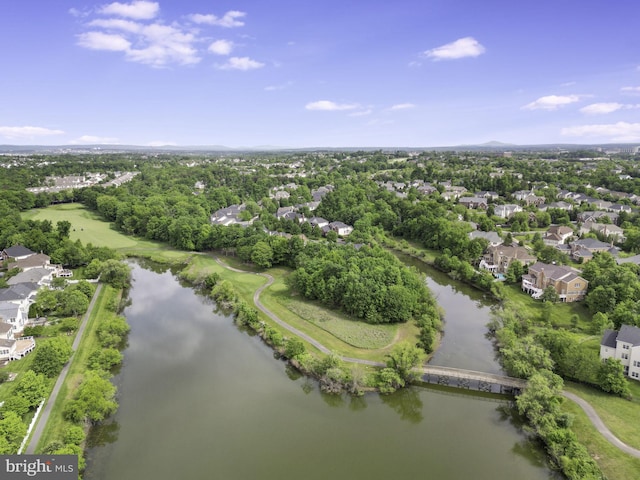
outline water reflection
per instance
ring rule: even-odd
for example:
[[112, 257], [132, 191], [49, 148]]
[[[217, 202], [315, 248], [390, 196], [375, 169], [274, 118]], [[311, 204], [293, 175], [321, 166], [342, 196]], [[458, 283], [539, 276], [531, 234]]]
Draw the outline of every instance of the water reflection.
[[423, 420], [423, 416], [422, 412], [423, 408], [423, 404], [418, 391], [418, 387], [409, 387], [400, 390], [390, 395], [381, 395], [382, 403], [390, 407], [399, 415], [401, 419], [417, 425]]

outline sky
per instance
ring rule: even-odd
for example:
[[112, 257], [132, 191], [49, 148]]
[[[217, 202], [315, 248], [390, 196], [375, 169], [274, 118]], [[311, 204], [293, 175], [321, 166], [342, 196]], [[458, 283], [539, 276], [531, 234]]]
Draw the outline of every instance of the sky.
[[491, 141], [519, 144], [577, 143], [581, 144], [640, 143], [640, 36], [637, 32], [640, 4], [639, 0], [356, 0], [177, 0], [105, 2], [86, 0], [22, 0], [1, 2], [0, 13], [0, 144], [27, 145], [99, 144], [254, 147], [426, 147], [480, 144]]

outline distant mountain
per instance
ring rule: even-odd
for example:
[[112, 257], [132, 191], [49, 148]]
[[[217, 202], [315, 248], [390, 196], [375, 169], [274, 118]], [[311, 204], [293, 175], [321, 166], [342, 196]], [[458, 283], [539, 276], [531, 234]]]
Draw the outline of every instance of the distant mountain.
[[498, 152], [508, 150], [522, 152], [550, 152], [584, 150], [623, 148], [635, 147], [639, 143], [629, 144], [571, 144], [519, 145], [494, 141], [490, 141], [485, 143], [476, 145], [440, 146], [424, 147], [396, 146], [378, 147], [367, 146], [353, 147], [315, 147], [297, 148], [268, 145], [261, 145], [250, 147], [230, 147], [222, 145], [206, 145], [184, 146], [171, 145], [157, 146], [125, 145], [98, 144], [90, 145], [57, 145], [53, 146], [39, 145], [0, 145], [0, 153], [8, 154], [85, 153], [113, 153], [132, 152], [156, 154], [166, 152], [196, 153], [267, 152], [354, 152], [361, 151], [365, 152], [378, 151], [388, 152], [403, 151], [459, 151]]

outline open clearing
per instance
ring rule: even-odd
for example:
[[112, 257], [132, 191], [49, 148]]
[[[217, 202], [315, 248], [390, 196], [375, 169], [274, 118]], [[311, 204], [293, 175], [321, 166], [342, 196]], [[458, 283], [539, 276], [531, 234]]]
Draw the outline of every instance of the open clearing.
[[50, 220], [55, 227], [56, 222], [64, 220], [69, 221], [72, 226], [69, 237], [74, 241], [79, 239], [85, 245], [90, 243], [96, 246], [104, 246], [112, 248], [126, 255], [146, 257], [161, 257], [168, 260], [179, 260], [188, 257], [190, 253], [177, 251], [165, 244], [125, 235], [117, 231], [110, 223], [105, 221], [97, 214], [77, 203], [55, 205], [40, 209], [34, 209], [22, 214], [23, 218], [42, 221], [43, 220]]

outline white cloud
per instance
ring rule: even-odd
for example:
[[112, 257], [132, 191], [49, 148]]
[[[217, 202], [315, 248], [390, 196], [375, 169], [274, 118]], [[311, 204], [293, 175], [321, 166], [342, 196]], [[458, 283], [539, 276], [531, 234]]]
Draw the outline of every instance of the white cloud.
[[[104, 5], [93, 11], [93, 17], [98, 13], [110, 16], [106, 18], [92, 18], [85, 25], [87, 31], [77, 36], [77, 44], [82, 47], [94, 50], [115, 51], [123, 52], [126, 60], [143, 64], [158, 68], [174, 65], [193, 65], [200, 62], [204, 53], [208, 52], [219, 55], [230, 55], [235, 47], [231, 40], [220, 40], [212, 41], [210, 37], [206, 38], [199, 28], [190, 23], [175, 21], [169, 19], [153, 20], [159, 13], [158, 2], [142, 1], [134, 1], [130, 3], [121, 3], [117, 2]], [[221, 17], [197, 14], [188, 16], [193, 22], [228, 27], [234, 27], [244, 25], [240, 19], [247, 14], [234, 10], [226, 13]], [[248, 57], [236, 57], [218, 68], [225, 69], [249, 70], [264, 67], [263, 63], [253, 60]]]
[[417, 106], [411, 103], [402, 103], [400, 104], [396, 104], [389, 108], [392, 110], [401, 110], [412, 109], [416, 107]]
[[541, 97], [534, 101], [522, 107], [523, 109], [530, 110], [535, 110], [539, 109], [548, 110], [555, 110], [563, 106], [579, 101], [581, 97], [578, 95], [570, 95], [564, 96], [552, 95]]
[[217, 40], [209, 45], [208, 50], [210, 52], [219, 55], [229, 55], [231, 52], [234, 46], [233, 42], [228, 40]]
[[96, 50], [119, 51], [128, 51], [131, 45], [131, 43], [123, 36], [115, 34], [111, 34], [95, 31], [92, 31], [84, 33], [78, 35], [78, 45], [79, 45], [85, 48]]
[[485, 52], [485, 47], [472, 37], [463, 37], [451, 43], [440, 46], [430, 50], [425, 51], [423, 55], [434, 60], [441, 60], [458, 59], [468, 57], [477, 57]]
[[559, 86], [564, 87], [568, 87], [573, 86], [577, 84], [578, 83], [574, 81], [570, 81], [568, 82], [563, 83]]
[[245, 71], [262, 68], [266, 64], [251, 59], [248, 57], [231, 57], [228, 62], [222, 65], [218, 66], [219, 69], [226, 70], [240, 70]]
[[636, 94], [640, 94], [640, 86], [633, 87], [627, 86], [629, 87], [622, 87], [621, 90], [624, 93]]
[[419, 67], [423, 64], [422, 63], [418, 61], [413, 61], [409, 62], [408, 66], [412, 68]]
[[61, 130], [50, 129], [41, 127], [27, 126], [16, 127], [14, 126], [0, 126], [0, 136], [10, 139], [22, 139], [45, 136], [60, 135], [66, 133]]
[[189, 19], [195, 23], [219, 26], [230, 28], [244, 26], [244, 22], [237, 19], [245, 17], [247, 13], [239, 11], [227, 11], [222, 18], [212, 14], [193, 14], [188, 16]]
[[155, 18], [159, 11], [159, 4], [155, 2], [151, 2], [143, 0], [136, 0], [128, 4], [116, 2], [103, 6], [99, 9], [99, 13], [106, 15], [113, 15], [141, 20]]
[[114, 144], [118, 143], [118, 139], [113, 137], [102, 137], [89, 135], [85, 135], [71, 141], [70, 144]]
[[588, 105], [580, 109], [580, 112], [590, 115], [606, 114], [614, 112], [621, 109], [625, 108], [625, 105], [618, 103], [613, 102], [611, 103], [596, 103]]
[[620, 142], [633, 142], [640, 141], [640, 123], [618, 122], [614, 124], [595, 124], [569, 127], [561, 129], [561, 134], [566, 136], [587, 137], [604, 137], [611, 141]]
[[305, 107], [307, 110], [326, 111], [337, 111], [352, 110], [358, 108], [358, 104], [339, 104], [332, 101], [324, 100], [317, 101], [308, 103]]
[[92, 21], [87, 24], [90, 26], [95, 27], [99, 27], [110, 30], [120, 30], [131, 33], [140, 33], [143, 28], [143, 24], [136, 22], [128, 20], [122, 19], [113, 19], [97, 19]]

